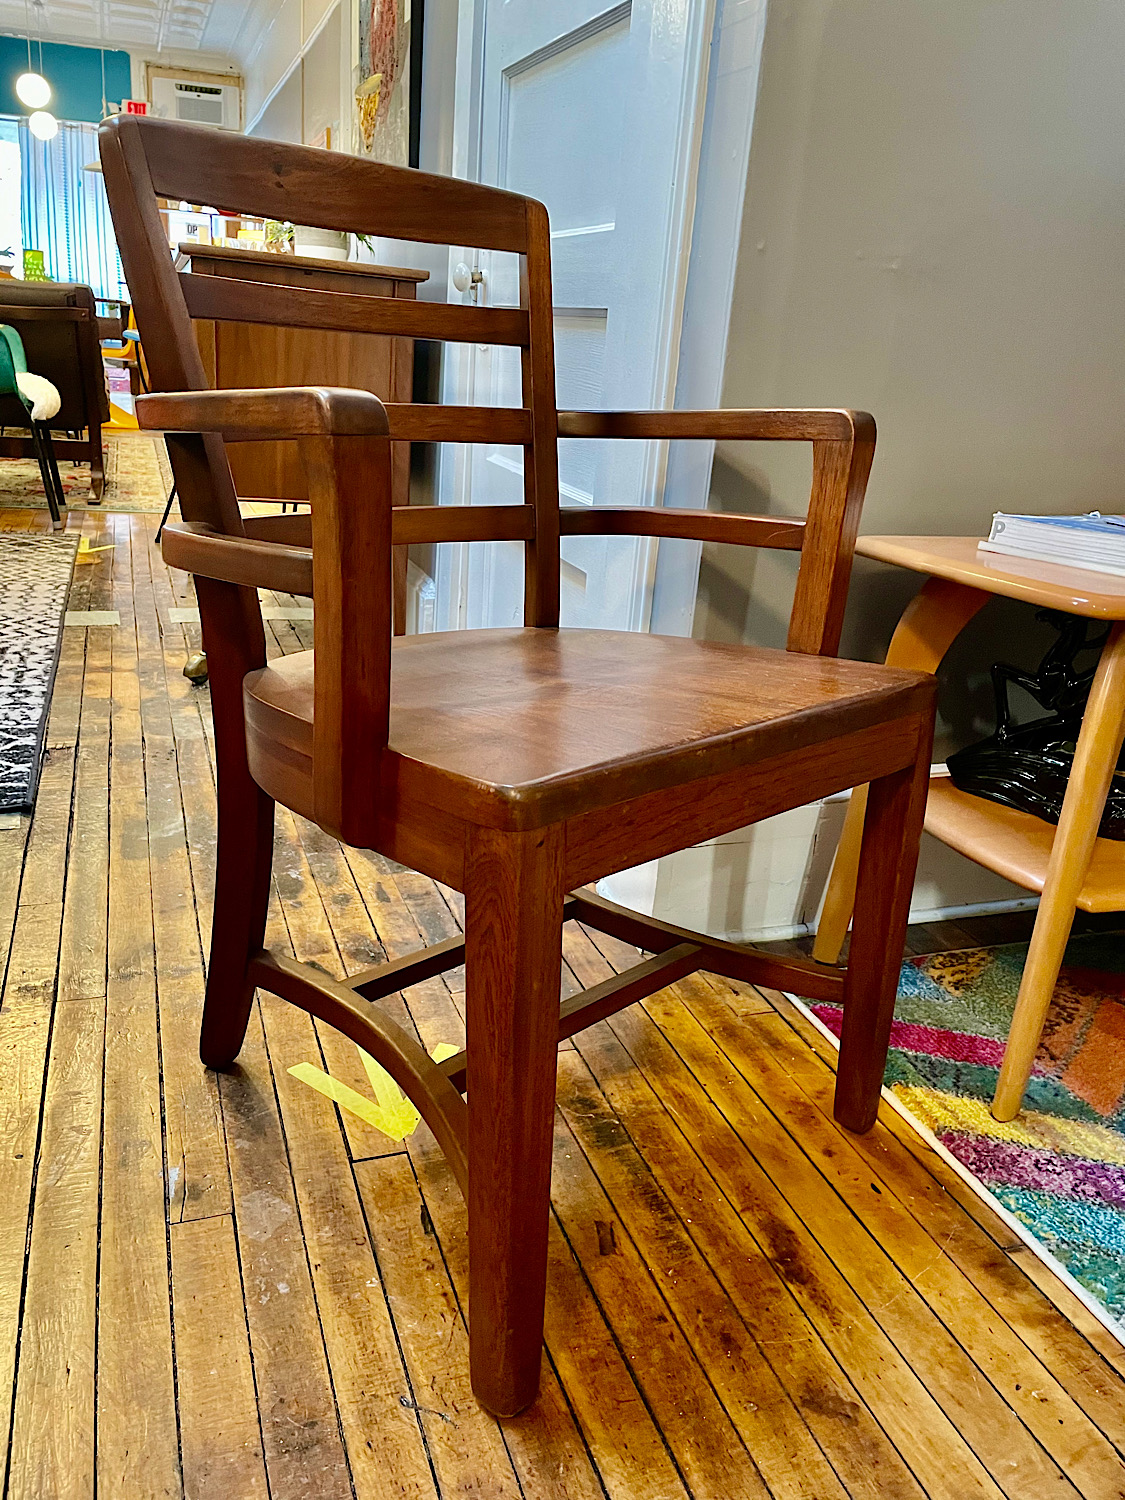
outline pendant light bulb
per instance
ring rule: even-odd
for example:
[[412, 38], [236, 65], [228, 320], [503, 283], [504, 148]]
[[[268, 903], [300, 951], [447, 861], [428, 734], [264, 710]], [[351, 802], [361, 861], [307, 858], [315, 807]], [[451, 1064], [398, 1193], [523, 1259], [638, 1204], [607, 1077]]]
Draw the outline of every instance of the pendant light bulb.
[[31, 134], [41, 141], [47, 141], [53, 138], [58, 132], [58, 122], [54, 115], [48, 111], [38, 110], [30, 115], [28, 125]]
[[50, 102], [52, 91], [48, 81], [40, 74], [29, 70], [19, 76], [15, 85], [16, 96], [29, 110], [42, 110]]

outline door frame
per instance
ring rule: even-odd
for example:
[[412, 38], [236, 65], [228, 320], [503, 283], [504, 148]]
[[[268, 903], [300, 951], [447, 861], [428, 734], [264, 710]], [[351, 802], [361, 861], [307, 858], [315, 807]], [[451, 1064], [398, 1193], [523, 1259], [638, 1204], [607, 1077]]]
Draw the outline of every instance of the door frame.
[[[768, 0], [684, 0], [690, 60], [679, 116], [674, 213], [678, 230], [669, 237], [670, 255], [664, 269], [663, 326], [653, 405], [657, 408], [720, 405]], [[481, 155], [481, 78], [484, 48], [484, 0], [428, 0], [427, 28], [452, 24], [456, 10], [457, 43], [452, 59], [446, 50], [446, 84], [452, 84], [453, 108], [444, 112], [451, 135], [448, 160], [453, 175], [476, 181]], [[701, 554], [699, 543], [646, 540], [633, 628], [690, 636]], [[651, 445], [659, 503], [704, 509], [709, 497], [714, 444]], [[469, 543], [455, 543], [436, 548], [434, 576], [437, 589], [436, 629], [455, 629], [466, 622]], [[468, 502], [469, 470], [464, 447], [445, 444], [439, 449], [437, 497], [444, 504]], [[444, 399], [450, 400], [458, 382], [449, 347], [445, 349]], [[451, 273], [464, 252], [449, 250], [447, 297], [457, 300]], [[606, 13], [621, 11], [620, 4], [606, 3]], [[460, 357], [475, 362], [475, 348]]]

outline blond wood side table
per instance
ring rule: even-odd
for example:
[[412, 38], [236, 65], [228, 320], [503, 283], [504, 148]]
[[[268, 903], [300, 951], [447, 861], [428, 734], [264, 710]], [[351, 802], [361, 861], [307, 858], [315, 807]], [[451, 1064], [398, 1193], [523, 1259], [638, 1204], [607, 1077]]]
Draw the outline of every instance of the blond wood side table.
[[[925, 585], [906, 609], [894, 633], [885, 661], [892, 665], [934, 672], [962, 629], [994, 594], [1112, 623], [1089, 697], [1057, 830], [1038, 818], [959, 791], [946, 776], [931, 779], [925, 821], [926, 830], [953, 848], [1026, 889], [1042, 894], [992, 1109], [997, 1120], [1011, 1120], [1019, 1111], [1077, 907], [1089, 912], [1125, 911], [1125, 844], [1096, 836], [1125, 728], [1125, 578], [979, 551], [979, 538], [867, 536], [858, 541], [858, 554], [929, 575]], [[836, 963], [851, 918], [867, 791], [858, 787], [852, 797], [833, 867], [813, 950], [817, 961]]]

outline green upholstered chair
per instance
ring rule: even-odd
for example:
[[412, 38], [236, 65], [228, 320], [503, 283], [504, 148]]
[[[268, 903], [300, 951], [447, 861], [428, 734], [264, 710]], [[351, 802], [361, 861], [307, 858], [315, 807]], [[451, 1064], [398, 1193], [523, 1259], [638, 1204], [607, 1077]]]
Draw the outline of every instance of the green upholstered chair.
[[54, 385], [43, 377], [28, 372], [23, 342], [17, 330], [9, 325], [0, 324], [0, 397], [14, 398], [25, 411], [34, 451], [40, 470], [53, 524], [57, 529], [63, 525], [61, 511], [65, 503], [59, 472], [54, 452], [50, 421], [58, 413], [61, 403], [59, 392]]

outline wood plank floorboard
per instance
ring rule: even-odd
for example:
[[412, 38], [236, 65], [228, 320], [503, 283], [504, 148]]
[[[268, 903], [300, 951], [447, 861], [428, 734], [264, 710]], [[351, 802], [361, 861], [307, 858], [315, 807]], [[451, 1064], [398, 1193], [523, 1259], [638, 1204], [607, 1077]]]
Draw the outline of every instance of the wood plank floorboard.
[[[155, 516], [85, 513], [68, 524], [107, 551], [77, 568], [71, 608], [119, 610], [121, 625], [65, 628], [36, 811], [0, 834], [0, 1120], [0, 1411], [5, 1496], [28, 1500], [188, 1497], [192, 1500], [445, 1500], [456, 1495], [522, 1500], [1119, 1500], [1125, 1498], [1125, 1349], [892, 1110], [862, 1139], [844, 1133], [830, 1115], [835, 1052], [782, 995], [697, 975], [586, 1031], [561, 1048], [542, 1397], [521, 1419], [497, 1424], [471, 1398], [467, 1364], [467, 1252], [463, 1204], [426, 1127], [400, 1140], [311, 1089], [289, 1069], [309, 1063], [370, 1098], [364, 1063], [354, 1045], [274, 997], [260, 998], [238, 1065], [221, 1078], [201, 1068], [196, 1050], [215, 851], [214, 752], [208, 693], [181, 675], [200, 628], [169, 617], [193, 599], [189, 581], [166, 570], [154, 542]], [[279, 809], [268, 942], [339, 977], [456, 933], [462, 898], [378, 855], [342, 848], [313, 825]], [[379, 1003], [428, 1048], [463, 1042], [464, 971], [453, 971]], [[629, 947], [569, 924], [564, 934], [564, 991], [595, 984], [636, 959]], [[910, 952], [1023, 940], [1031, 917], [1022, 913], [911, 929]], [[279, 611], [308, 603], [270, 594], [269, 654], [307, 649], [311, 625]], [[45, 530], [43, 512], [3, 512], [0, 530]]]

